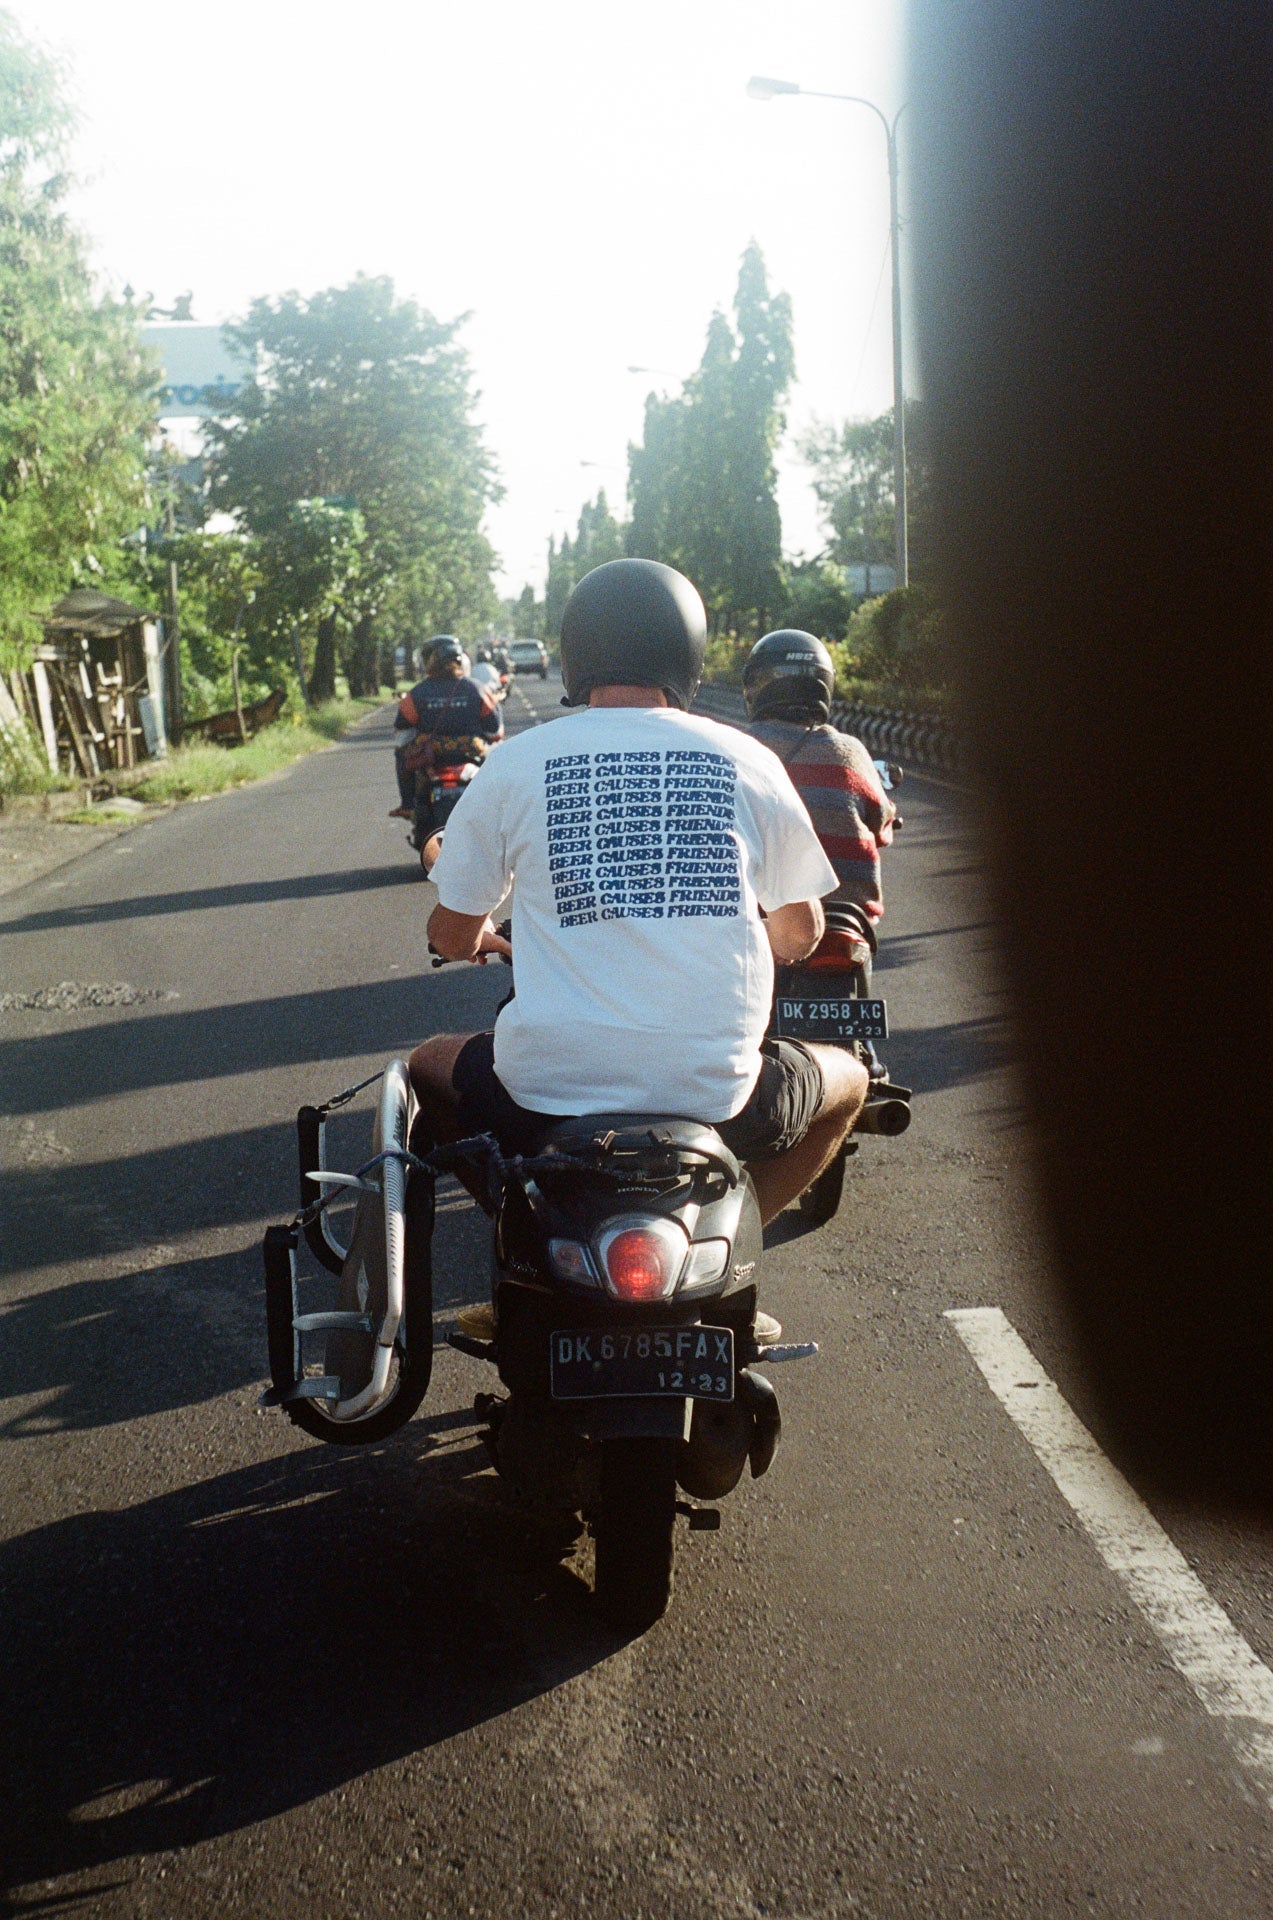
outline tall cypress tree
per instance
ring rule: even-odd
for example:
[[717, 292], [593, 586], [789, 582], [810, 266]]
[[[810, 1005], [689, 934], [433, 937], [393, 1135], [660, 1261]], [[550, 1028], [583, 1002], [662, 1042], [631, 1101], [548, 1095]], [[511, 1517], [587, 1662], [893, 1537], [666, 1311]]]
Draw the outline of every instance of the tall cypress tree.
[[775, 449], [785, 421], [781, 406], [794, 372], [791, 309], [786, 294], [770, 294], [762, 256], [753, 242], [742, 257], [732, 325], [719, 311], [710, 320], [702, 361], [676, 399], [648, 398], [643, 443], [629, 448], [629, 486], [632, 510], [627, 551], [675, 564], [698, 584], [716, 625], [760, 624], [782, 597], [780, 517], [776, 499]]

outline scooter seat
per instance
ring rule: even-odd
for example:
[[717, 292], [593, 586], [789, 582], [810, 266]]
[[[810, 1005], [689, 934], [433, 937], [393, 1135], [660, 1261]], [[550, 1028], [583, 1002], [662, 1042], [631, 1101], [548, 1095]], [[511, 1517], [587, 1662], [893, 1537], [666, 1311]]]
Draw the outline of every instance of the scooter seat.
[[672, 1162], [716, 1166], [734, 1185], [741, 1176], [740, 1164], [711, 1125], [676, 1115], [603, 1113], [558, 1119], [545, 1132], [542, 1152], [594, 1160], [600, 1169], [653, 1171]]

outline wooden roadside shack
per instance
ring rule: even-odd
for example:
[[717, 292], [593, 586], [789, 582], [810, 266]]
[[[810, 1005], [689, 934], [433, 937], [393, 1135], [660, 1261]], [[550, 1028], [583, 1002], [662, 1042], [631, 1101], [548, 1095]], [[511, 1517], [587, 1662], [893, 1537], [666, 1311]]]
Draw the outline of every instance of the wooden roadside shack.
[[152, 613], [95, 590], [75, 590], [60, 600], [43, 621], [44, 637], [28, 670], [9, 674], [9, 689], [42, 740], [50, 769], [90, 780], [168, 752], [160, 624]]

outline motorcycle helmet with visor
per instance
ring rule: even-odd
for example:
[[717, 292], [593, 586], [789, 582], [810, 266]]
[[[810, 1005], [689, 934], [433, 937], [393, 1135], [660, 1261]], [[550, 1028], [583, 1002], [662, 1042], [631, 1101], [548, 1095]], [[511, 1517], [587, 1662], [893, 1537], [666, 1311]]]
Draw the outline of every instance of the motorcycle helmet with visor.
[[422, 652], [426, 675], [437, 676], [452, 672], [457, 665], [464, 674], [468, 672], [468, 657], [461, 641], [453, 636], [444, 634], [435, 636], [426, 642]]
[[700, 595], [688, 579], [673, 568], [645, 558], [623, 558], [594, 568], [574, 587], [562, 615], [560, 654], [566, 705], [586, 705], [593, 688], [609, 685], [661, 688], [670, 705], [687, 711], [701, 678], [706, 642], [706, 614]]
[[835, 682], [835, 668], [825, 643], [806, 631], [792, 629], [771, 631], [755, 644], [744, 669], [742, 686], [749, 719], [780, 717], [820, 723], [828, 720]]

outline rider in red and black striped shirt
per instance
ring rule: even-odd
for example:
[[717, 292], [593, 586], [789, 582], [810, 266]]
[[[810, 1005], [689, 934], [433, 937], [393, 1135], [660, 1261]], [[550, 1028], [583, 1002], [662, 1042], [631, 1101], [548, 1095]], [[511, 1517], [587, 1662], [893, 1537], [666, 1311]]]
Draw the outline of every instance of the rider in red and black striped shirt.
[[834, 666], [826, 646], [812, 634], [790, 628], [767, 634], [754, 648], [744, 671], [743, 687], [750, 723], [748, 731], [782, 760], [807, 809], [840, 884], [823, 904], [855, 903], [874, 924], [883, 914], [879, 850], [891, 843], [895, 807], [885, 793], [869, 751], [858, 740], [828, 724], [834, 686]]

